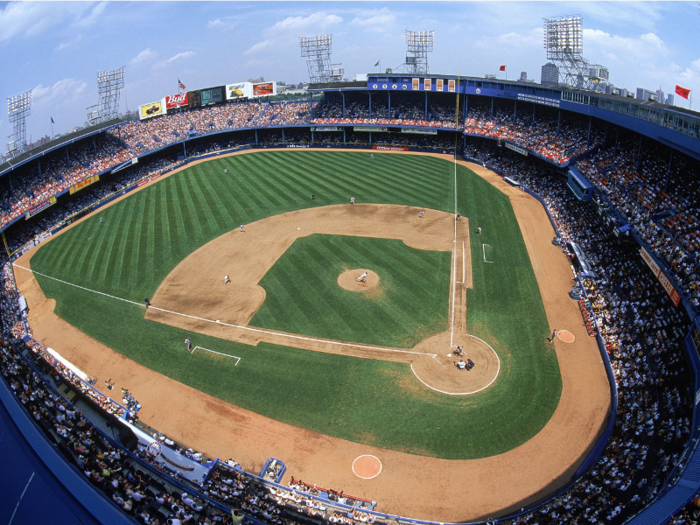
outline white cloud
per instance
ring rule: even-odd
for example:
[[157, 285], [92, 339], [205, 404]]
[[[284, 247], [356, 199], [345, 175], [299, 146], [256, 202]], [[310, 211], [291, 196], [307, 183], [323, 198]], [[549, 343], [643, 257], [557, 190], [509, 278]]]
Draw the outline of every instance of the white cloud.
[[266, 50], [271, 48], [275, 45], [273, 41], [269, 39], [267, 39], [252, 46], [243, 53], [247, 55], [252, 54]]
[[669, 54], [669, 50], [663, 40], [653, 33], [648, 33], [635, 37], [626, 37], [619, 35], [612, 35], [604, 31], [591, 29], [583, 29], [583, 38], [585, 43], [584, 56], [593, 62], [601, 62], [598, 57], [602, 56], [614, 61], [621, 61], [618, 57], [623, 56], [626, 63], [630, 61], [647, 61], [652, 62]]
[[16, 37], [35, 37], [53, 28], [60, 27], [64, 28], [68, 26], [83, 28], [93, 25], [100, 17], [107, 7], [107, 3], [92, 4], [87, 2], [13, 2], [5, 5], [0, 11], [0, 41], [9, 40]]
[[351, 25], [359, 27], [370, 32], [385, 32], [393, 28], [393, 25], [396, 20], [396, 16], [387, 8], [385, 7], [379, 10], [366, 11], [362, 12], [350, 22]]
[[82, 35], [77, 35], [74, 39], [64, 42], [60, 43], [55, 49], [57, 51], [61, 51], [68, 48], [71, 48], [82, 40]]
[[175, 55], [169, 58], [165, 61], [165, 63], [169, 63], [173, 62], [177, 60], [190, 58], [196, 55], [196, 53], [192, 51], [188, 51], [186, 52], [182, 52]]
[[132, 64], [136, 64], [145, 62], [153, 60], [157, 55], [157, 53], [153, 51], [149, 48], [143, 50], [135, 57], [128, 63]]
[[521, 34], [513, 31], [491, 37], [481, 37], [473, 44], [476, 48], [490, 51], [504, 49], [541, 49], [543, 40], [543, 29], [539, 26]]
[[207, 28], [214, 29], [229, 30], [234, 28], [238, 25], [236, 21], [231, 18], [233, 17], [226, 17], [222, 19], [220, 18], [213, 20], [208, 21]]
[[[249, 55], [259, 53], [273, 49], [278, 50], [288, 50], [292, 46], [298, 46], [298, 38], [310, 33], [319, 34], [334, 25], [340, 24], [343, 21], [341, 17], [323, 12], [317, 12], [307, 16], [291, 16], [277, 22], [273, 25], [263, 30], [262, 34], [265, 39], [252, 46], [243, 53]], [[252, 61], [248, 64], [255, 65], [259, 65]]]
[[289, 17], [277, 22], [271, 27], [266, 30], [266, 34], [271, 35], [277, 35], [280, 31], [285, 32], [302, 32], [309, 31], [316, 32], [324, 30], [331, 26], [342, 22], [342, 18], [336, 15], [328, 14], [324, 12], [317, 12], [305, 17], [299, 16]]
[[78, 96], [83, 93], [87, 86], [86, 82], [82, 80], [76, 80], [72, 78], [65, 78], [58, 81], [53, 85], [45, 87], [41, 84], [35, 87], [32, 92], [33, 103], [38, 105], [52, 103], [59, 103]]
[[82, 13], [74, 20], [74, 25], [85, 28], [90, 26], [94, 24], [100, 17], [107, 7], [108, 3], [106, 2], [100, 2], [91, 9], [84, 17]]

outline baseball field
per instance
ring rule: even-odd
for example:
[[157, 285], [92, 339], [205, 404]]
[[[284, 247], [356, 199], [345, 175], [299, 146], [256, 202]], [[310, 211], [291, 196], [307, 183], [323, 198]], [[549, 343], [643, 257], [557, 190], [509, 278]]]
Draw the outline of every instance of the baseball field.
[[[510, 197], [490, 179], [444, 157], [319, 151], [270, 151], [226, 157], [196, 164], [167, 177], [90, 216], [17, 262], [16, 274], [26, 296], [50, 298], [62, 324], [95, 342], [67, 357], [101, 380], [133, 362], [172, 380], [171, 384], [186, 385], [172, 402], [174, 411], [195, 392], [221, 400], [215, 403], [280, 422], [274, 442], [296, 439], [283, 428], [297, 428], [310, 443], [322, 438], [404, 457], [436, 458], [449, 481], [452, 464], [510, 454], [543, 436], [555, 413], [575, 401], [563, 395], [591, 389], [585, 418], [556, 438], [576, 441], [563, 465], [523, 491], [489, 506], [489, 513], [518, 505], [561, 477], [581, 460], [604, 420], [606, 406], [604, 372], [564, 298], [552, 298], [542, 278], [549, 272], [553, 282], [563, 283], [562, 262], [544, 262], [519, 222]], [[147, 390], [158, 385], [134, 383], [122, 374], [121, 379], [144, 405], [142, 419], [215, 457], [229, 452], [251, 470], [272, 454], [314, 479], [381, 501], [376, 479], [367, 487], [346, 481], [345, 474], [316, 472], [331, 470], [269, 444], [270, 436], [259, 436], [269, 452], [246, 465], [242, 433], [218, 447], [191, 428], [177, 430], [166, 425], [168, 406], [149, 406]], [[423, 503], [419, 510], [388, 495], [383, 499], [398, 514], [403, 510], [434, 519], [463, 519], [485, 513], [484, 504], [467, 510]], [[547, 340], [552, 327], [570, 329], [584, 353], [565, 364], [559, 344]], [[37, 336], [60, 352], [70, 344], [40, 324], [53, 307], [51, 301], [30, 320]], [[476, 365], [470, 372], [456, 369], [452, 352], [459, 343]], [[585, 385], [571, 378], [584, 362], [588, 369]], [[365, 270], [375, 278], [367, 287], [355, 278]], [[558, 317], [545, 305], [567, 304]], [[567, 433], [582, 423], [587, 431], [567, 438]], [[561, 320], [565, 309], [570, 324], [552, 326], [552, 319]], [[105, 365], [103, 347], [116, 351]], [[196, 351], [188, 352], [183, 341], [190, 338]], [[529, 232], [551, 240], [551, 232]], [[146, 310], [143, 298], [151, 298], [152, 307]], [[217, 410], [222, 419], [233, 413]], [[351, 286], [340, 285], [344, 274]], [[528, 203], [528, 213], [540, 213]]]

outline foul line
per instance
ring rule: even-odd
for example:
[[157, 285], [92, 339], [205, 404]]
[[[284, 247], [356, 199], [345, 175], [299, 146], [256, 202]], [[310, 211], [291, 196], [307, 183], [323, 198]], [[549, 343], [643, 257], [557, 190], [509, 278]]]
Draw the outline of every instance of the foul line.
[[451, 330], [450, 347], [454, 346], [453, 345], [454, 326], [455, 314], [456, 288], [456, 258], [457, 254], [456, 249], [456, 243], [453, 249], [453, 267], [452, 284], [453, 282], [452, 291], [452, 303], [451, 326]]
[[486, 260], [485, 251], [485, 246], [491, 246], [488, 244], [482, 244], [483, 256], [484, 262], [487, 263], [493, 263], [493, 261], [488, 261]]
[[[356, 348], [370, 350], [377, 350], [389, 352], [433, 356], [437, 356], [437, 354], [429, 354], [420, 352], [352, 343], [329, 340], [289, 334], [239, 325], [231, 324], [181, 313], [157, 307], [151, 305], [149, 309], [158, 311], [209, 323], [217, 324], [263, 334], [288, 338]], [[144, 308], [144, 304], [132, 301], [84, 287], [40, 273], [16, 264], [12, 264], [21, 269], [64, 284], [86, 291], [135, 305]]]
[[79, 289], [97, 294], [107, 297], [125, 302], [139, 306], [144, 306], [143, 304], [101, 292], [83, 287], [51, 276], [49, 276], [22, 266], [13, 263], [13, 265], [19, 268], [27, 271], [31, 273], [39, 275], [46, 278], [71, 286], [75, 287]]
[[451, 334], [450, 339], [450, 346], [453, 346], [454, 326], [456, 291], [456, 260], [457, 252], [456, 248], [457, 236], [457, 202], [457, 150], [455, 146], [454, 161], [454, 219], [453, 256], [453, 269], [452, 282], [453, 286], [452, 295], [452, 305], [451, 326], [450, 330]]
[[12, 515], [7, 525], [11, 525], [18, 509], [21, 501], [23, 498], [36, 472], [32, 472], [32, 474], [29, 479], [24, 489], [17, 502], [16, 506]]
[[466, 280], [466, 269], [465, 250], [465, 243], [463, 240], [463, 275], [462, 284], [465, 284]]
[[194, 354], [194, 353], [198, 348], [209, 352], [227, 357], [234, 358], [238, 360], [234, 366], [237, 366], [241, 359], [240, 357], [220, 352], [211, 350], [200, 346], [195, 346], [191, 353]]

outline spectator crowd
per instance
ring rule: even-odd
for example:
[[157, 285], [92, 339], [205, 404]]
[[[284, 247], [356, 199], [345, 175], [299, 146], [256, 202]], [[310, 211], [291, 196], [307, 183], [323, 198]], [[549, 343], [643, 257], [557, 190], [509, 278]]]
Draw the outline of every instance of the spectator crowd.
[[[493, 154], [470, 143], [464, 153], [528, 188], [543, 199], [564, 240], [577, 242], [587, 255], [598, 278], [578, 278], [611, 362], [618, 390], [619, 406], [611, 439], [593, 467], [567, 491], [537, 509], [505, 523], [619, 523], [650, 502], [668, 481], [690, 436], [693, 402], [690, 374], [682, 354], [682, 339], [690, 321], [682, 309], [676, 309], [637, 253], [639, 249], [618, 241], [592, 204], [579, 201], [567, 190], [565, 177], [552, 172], [551, 166], [515, 153]], [[181, 480], [174, 484], [164, 472], [158, 472], [143, 449], [135, 457], [117, 447], [56, 390], [66, 384], [108, 415], [136, 419], [137, 413], [112, 401], [54, 358], [33, 340], [20, 308], [10, 261], [2, 259], [0, 367], [4, 379], [44, 434], [90, 482], [141, 523], [236, 523], [236, 516], [222, 511], [231, 508], [265, 523], [288, 524], [381, 522], [381, 517], [360, 505], [344, 508], [341, 501], [316, 499], [309, 486], [297, 481], [287, 489], [264, 483], [246, 473], [233, 461], [218, 464], [206, 481], [183, 492]], [[657, 144], [643, 148], [631, 138], [604, 148], [602, 136], [574, 119], [561, 123], [548, 116], [471, 106], [464, 119], [466, 134], [510, 141], [558, 164], [588, 152], [590, 156], [576, 163], [581, 170], [665, 262], [696, 308], [700, 306], [698, 239], [700, 169], [696, 163]], [[339, 123], [346, 118], [422, 126], [449, 122], [449, 107], [431, 106], [427, 112], [420, 107], [372, 105], [348, 104], [344, 114], [338, 104], [289, 103], [281, 104], [239, 103], [174, 114], [128, 125], [12, 173], [12, 183], [0, 186], [3, 224], [40, 202], [86, 177], [135, 156], [194, 134], [235, 128]], [[122, 171], [120, 176], [83, 192], [69, 203], [46, 210], [36, 221], [14, 228], [8, 240], [12, 249], [33, 241], [112, 192], [175, 167], [180, 161], [163, 157]], [[300, 143], [311, 142], [310, 134], [296, 129], [288, 137]], [[415, 137], [395, 135], [390, 144], [411, 144]], [[363, 143], [365, 133], [351, 133], [346, 142]], [[199, 453], [179, 450], [200, 462], [208, 461]], [[273, 142], [280, 139], [272, 129], [265, 136]], [[330, 133], [316, 134], [331, 141], [338, 135]], [[684, 511], [687, 517], [697, 512], [692, 507]], [[29, 361], [18, 350], [28, 348]]]

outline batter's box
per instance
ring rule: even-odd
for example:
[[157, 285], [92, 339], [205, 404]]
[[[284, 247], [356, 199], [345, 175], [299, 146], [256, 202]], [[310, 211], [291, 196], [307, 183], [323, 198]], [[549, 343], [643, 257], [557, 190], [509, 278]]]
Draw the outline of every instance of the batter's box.
[[240, 357], [235, 356], [228, 354], [211, 350], [200, 346], [195, 346], [193, 350], [192, 349], [192, 354], [194, 354], [198, 349], [201, 350], [222, 356], [234, 359], [236, 360], [236, 362], [234, 366], [238, 365], [241, 359]]

